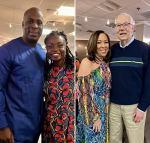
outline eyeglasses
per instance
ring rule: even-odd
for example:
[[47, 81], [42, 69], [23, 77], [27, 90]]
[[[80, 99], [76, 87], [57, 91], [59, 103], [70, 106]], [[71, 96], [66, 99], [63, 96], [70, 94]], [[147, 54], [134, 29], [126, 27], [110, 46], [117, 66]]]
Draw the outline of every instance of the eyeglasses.
[[125, 28], [129, 26], [129, 25], [133, 25], [130, 23], [124, 23], [122, 24], [116, 24], [116, 28], [120, 29], [121, 27], [122, 25], [124, 29]]

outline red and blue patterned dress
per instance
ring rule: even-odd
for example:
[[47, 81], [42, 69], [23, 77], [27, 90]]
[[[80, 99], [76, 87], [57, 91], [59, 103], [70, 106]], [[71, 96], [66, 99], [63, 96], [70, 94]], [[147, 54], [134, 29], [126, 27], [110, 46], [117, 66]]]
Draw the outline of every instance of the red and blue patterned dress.
[[48, 75], [48, 77], [44, 84], [43, 89], [45, 99], [44, 114], [44, 120], [43, 139], [43, 143], [74, 143], [74, 70], [69, 67], [65, 70], [66, 66], [62, 66], [60, 67], [53, 67], [50, 71]]

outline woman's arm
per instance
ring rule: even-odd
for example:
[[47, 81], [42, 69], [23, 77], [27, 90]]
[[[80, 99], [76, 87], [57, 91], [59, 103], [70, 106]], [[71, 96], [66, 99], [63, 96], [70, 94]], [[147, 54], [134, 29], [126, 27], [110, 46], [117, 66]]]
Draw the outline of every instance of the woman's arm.
[[90, 61], [86, 58], [82, 61], [81, 65], [78, 78], [77, 87], [78, 99], [79, 103], [79, 107], [81, 115], [82, 121], [83, 119], [84, 124], [89, 125], [93, 125], [94, 128], [92, 129], [95, 129], [99, 131], [100, 127], [100, 122], [97, 123], [99, 120], [100, 112], [96, 105], [96, 103], [94, 101], [94, 89], [93, 91], [94, 85], [93, 78], [91, 74], [90, 74], [92, 70], [93, 66], [91, 61]]

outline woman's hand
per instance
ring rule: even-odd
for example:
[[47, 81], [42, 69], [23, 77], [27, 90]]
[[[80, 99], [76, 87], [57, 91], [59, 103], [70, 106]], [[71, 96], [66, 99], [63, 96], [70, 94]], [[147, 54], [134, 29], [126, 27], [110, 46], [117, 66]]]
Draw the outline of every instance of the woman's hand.
[[101, 121], [99, 117], [94, 123], [93, 126], [93, 132], [95, 129], [95, 133], [98, 132], [100, 132], [101, 128]]

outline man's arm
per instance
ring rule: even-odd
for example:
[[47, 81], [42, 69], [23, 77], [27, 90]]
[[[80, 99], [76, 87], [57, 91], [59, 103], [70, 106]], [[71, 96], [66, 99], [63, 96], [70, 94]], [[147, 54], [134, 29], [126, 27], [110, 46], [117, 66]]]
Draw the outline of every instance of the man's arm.
[[136, 122], [137, 123], [142, 121], [144, 117], [144, 113], [150, 104], [150, 46], [145, 47], [147, 48], [144, 53], [143, 55], [144, 63], [144, 71], [143, 86], [142, 94], [138, 106], [133, 115], [135, 118], [134, 117], [134, 122]]
[[138, 109], [139, 109], [145, 112], [148, 107], [150, 104], [150, 46], [147, 45], [146, 49], [147, 48], [143, 54], [143, 59], [145, 60], [144, 63], [144, 69], [143, 84], [143, 88], [142, 93], [138, 107]]
[[5, 109], [5, 91], [6, 85], [8, 78], [11, 65], [9, 52], [5, 44], [4, 46], [0, 47], [0, 140], [2, 143], [9, 142], [14, 142], [13, 135], [11, 131], [8, 126], [6, 114]]

